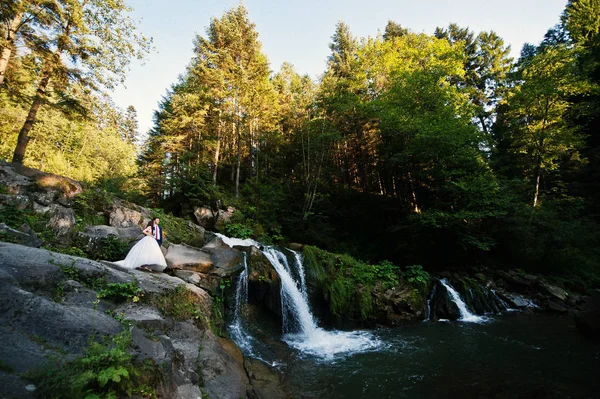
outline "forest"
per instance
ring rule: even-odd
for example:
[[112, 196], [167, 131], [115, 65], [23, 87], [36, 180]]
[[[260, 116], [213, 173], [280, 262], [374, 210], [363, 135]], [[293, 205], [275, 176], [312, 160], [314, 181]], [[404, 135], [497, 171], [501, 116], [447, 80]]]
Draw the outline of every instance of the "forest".
[[400, 266], [422, 265], [427, 271], [481, 265], [553, 274], [583, 286], [600, 284], [600, 4], [594, 0], [570, 0], [555, 26], [550, 27], [540, 44], [526, 44], [515, 61], [501, 38], [493, 32], [475, 32], [455, 24], [437, 28], [433, 34], [415, 33], [391, 19], [376, 37], [357, 38], [343, 21], [333, 26], [327, 67], [318, 80], [298, 74], [288, 62], [273, 71], [247, 10], [240, 5], [213, 19], [205, 32], [194, 37], [194, 57], [161, 101], [150, 132], [139, 132], [135, 107], [120, 109], [111, 100], [109, 90], [124, 79], [130, 61], [152, 51], [152, 41], [139, 32], [123, 0], [1, 0], [0, 5], [0, 158], [82, 181], [89, 186], [191, 220], [195, 207], [236, 208], [224, 234], [271, 243], [300, 242], [374, 263], [386, 260]]

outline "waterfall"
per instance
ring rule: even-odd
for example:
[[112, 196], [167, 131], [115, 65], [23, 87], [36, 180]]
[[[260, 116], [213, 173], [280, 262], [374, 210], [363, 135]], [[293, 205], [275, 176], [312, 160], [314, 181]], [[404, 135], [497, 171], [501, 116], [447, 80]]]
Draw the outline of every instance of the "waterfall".
[[461, 316], [460, 321], [481, 323], [487, 319], [476, 315], [470, 312], [467, 307], [465, 303], [461, 298], [457, 291], [449, 284], [445, 278], [440, 280], [440, 281], [446, 288], [453, 301], [455, 302], [459, 310]]
[[[368, 331], [327, 331], [319, 327], [309, 307], [304, 268], [302, 257], [297, 252], [287, 249], [293, 256], [294, 261], [290, 264], [285, 254], [275, 247], [264, 247], [262, 251], [278, 273], [281, 281], [281, 293], [284, 334], [282, 338], [288, 345], [298, 350], [302, 353], [324, 359], [330, 359], [335, 356], [352, 354], [372, 350], [381, 346], [381, 342]], [[244, 326], [243, 307], [247, 303], [248, 287], [248, 266], [244, 256], [244, 270], [240, 275], [236, 292], [236, 305], [233, 322], [229, 327], [233, 340], [244, 350], [255, 355], [256, 341]], [[261, 247], [260, 243], [250, 239], [243, 240], [229, 237], [217, 233], [224, 243], [232, 247], [237, 245]], [[298, 282], [294, 279], [293, 274], [298, 274]]]
[[427, 300], [427, 316], [425, 320], [424, 321], [426, 322], [431, 321], [431, 312], [432, 314], [431, 307], [431, 299], [435, 296], [437, 288], [437, 284], [434, 284], [433, 287], [432, 291], [429, 296]]
[[300, 284], [296, 282], [290, 273], [291, 269], [286, 256], [279, 250], [273, 247], [267, 247], [262, 251], [272, 264], [281, 279], [281, 295], [283, 314], [288, 313], [290, 317], [284, 321], [284, 331], [288, 332], [283, 336], [283, 340], [289, 345], [299, 350], [303, 353], [323, 358], [329, 359], [336, 355], [362, 352], [379, 347], [382, 343], [367, 331], [326, 331], [318, 326], [310, 310], [307, 298], [303, 261], [297, 252], [292, 251], [299, 276]]
[[244, 321], [243, 314], [248, 301], [248, 274], [247, 255], [243, 253], [243, 263], [244, 269], [240, 275], [237, 283], [235, 301], [235, 307], [233, 320], [229, 327], [232, 338], [244, 352], [251, 353], [252, 351], [252, 339], [244, 327]]
[[[284, 316], [283, 325], [284, 332], [294, 332], [296, 321], [299, 332], [309, 337], [317, 331], [317, 327], [305, 296], [300, 289], [292, 277], [287, 260], [284, 254], [278, 250], [272, 247], [266, 247], [263, 252], [274, 267], [280, 277], [282, 285], [281, 295], [282, 301], [282, 312]], [[285, 315], [289, 313], [292, 317], [289, 318]]]

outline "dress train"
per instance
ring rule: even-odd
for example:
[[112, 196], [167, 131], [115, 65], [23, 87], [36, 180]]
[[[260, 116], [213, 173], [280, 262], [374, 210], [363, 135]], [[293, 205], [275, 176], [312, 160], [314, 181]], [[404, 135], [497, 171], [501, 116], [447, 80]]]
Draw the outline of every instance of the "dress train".
[[163, 271], [167, 266], [166, 261], [156, 239], [150, 236], [145, 236], [132, 247], [124, 260], [114, 262], [115, 264], [128, 269], [134, 269], [143, 266], [148, 266], [155, 271]]

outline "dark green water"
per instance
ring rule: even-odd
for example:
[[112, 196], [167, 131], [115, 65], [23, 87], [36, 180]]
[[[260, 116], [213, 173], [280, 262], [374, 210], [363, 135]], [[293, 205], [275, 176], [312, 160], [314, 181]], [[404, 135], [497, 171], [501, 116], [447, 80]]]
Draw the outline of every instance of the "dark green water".
[[483, 324], [457, 322], [447, 323], [424, 323], [412, 326], [374, 331], [374, 335], [382, 341], [382, 347], [375, 351], [339, 357], [325, 361], [290, 349], [282, 358], [279, 368], [285, 375], [285, 385], [293, 398], [574, 398], [600, 398], [600, 343], [588, 341], [577, 332], [570, 317], [538, 314], [507, 313]]

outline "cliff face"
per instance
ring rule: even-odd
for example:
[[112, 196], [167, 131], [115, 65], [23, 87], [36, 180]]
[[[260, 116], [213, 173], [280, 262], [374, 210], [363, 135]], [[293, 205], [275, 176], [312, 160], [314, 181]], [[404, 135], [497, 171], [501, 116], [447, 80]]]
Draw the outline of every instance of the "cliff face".
[[[215, 398], [261, 398], [276, 392], [282, 397], [278, 375], [268, 368], [246, 361], [236, 344], [222, 336], [224, 325], [221, 280], [230, 280], [239, 274], [241, 253], [224, 245], [218, 238], [204, 247], [205, 232], [202, 227], [174, 218], [166, 231], [178, 244], [166, 242], [164, 250], [169, 267], [164, 274], [123, 269], [107, 261], [96, 261], [73, 254], [105, 259], [124, 255], [131, 244], [140, 237], [141, 227], [153, 216], [148, 209], [116, 199], [103, 202], [100, 211], [81, 199], [85, 194], [78, 182], [0, 161], [0, 211], [6, 223], [0, 224], [0, 361], [0, 385], [5, 398], [50, 397], [84, 397], [88, 394], [172, 398], [210, 397]], [[87, 225], [78, 212], [77, 203], [92, 216], [96, 225]], [[24, 220], [37, 225], [20, 224]], [[70, 254], [54, 252], [54, 248]]]

